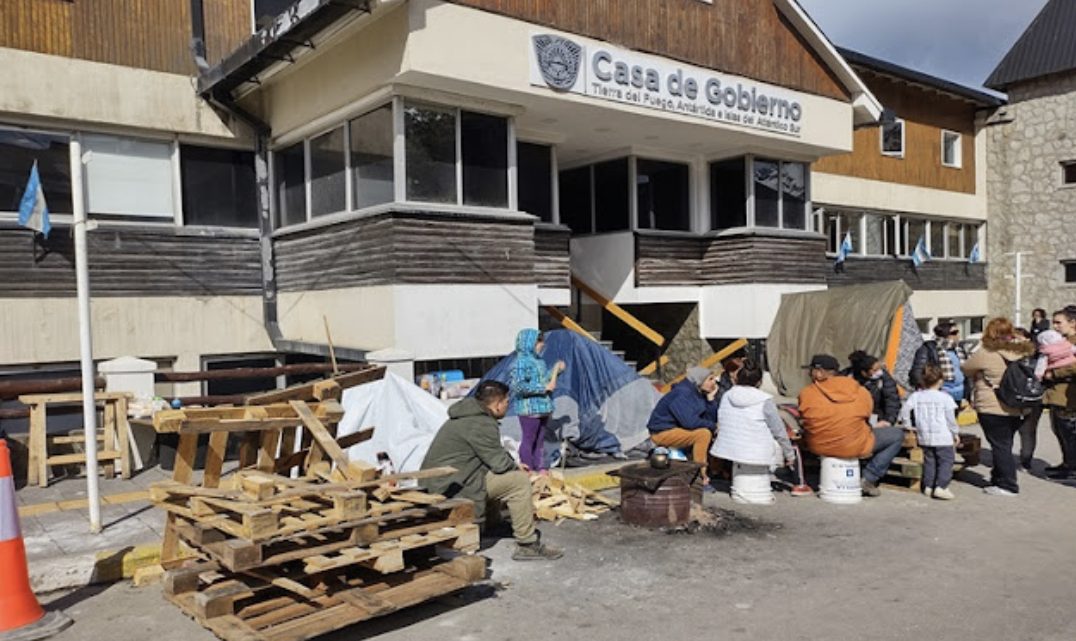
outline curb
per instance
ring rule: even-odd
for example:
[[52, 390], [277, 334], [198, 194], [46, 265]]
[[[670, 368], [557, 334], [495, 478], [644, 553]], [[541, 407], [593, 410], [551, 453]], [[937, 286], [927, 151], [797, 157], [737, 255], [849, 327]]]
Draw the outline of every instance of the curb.
[[132, 578], [138, 569], [160, 564], [161, 544], [131, 546], [115, 550], [100, 551], [68, 556], [43, 562], [32, 563], [29, 571], [31, 588], [37, 594], [63, 589], [82, 587], [95, 584], [115, 582]]

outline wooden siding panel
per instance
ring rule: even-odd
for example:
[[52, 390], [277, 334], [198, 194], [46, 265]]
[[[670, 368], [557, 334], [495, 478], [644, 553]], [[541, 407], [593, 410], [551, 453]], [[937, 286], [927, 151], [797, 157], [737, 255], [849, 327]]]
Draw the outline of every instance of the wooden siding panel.
[[535, 280], [535, 239], [532, 222], [526, 221], [503, 221], [434, 214], [389, 213], [287, 235], [274, 241], [276, 278], [280, 291], [296, 291], [393, 284], [533, 284]]
[[[882, 104], [895, 112], [897, 117], [905, 120], [905, 153], [903, 159], [881, 155], [881, 130], [877, 127], [857, 129], [854, 133], [853, 152], [824, 158], [813, 164], [813, 171], [964, 193], [975, 193], [975, 107], [969, 103], [857, 69]], [[943, 167], [941, 161], [941, 133], [943, 129], [962, 133], [962, 168]]]
[[[93, 296], [188, 296], [261, 295], [260, 245], [257, 237], [225, 235], [193, 235], [174, 228], [101, 228], [88, 234], [89, 277]], [[32, 231], [4, 224], [0, 229], [0, 298], [25, 297], [67, 297], [75, 295], [75, 281], [73, 241], [68, 228], [55, 227], [43, 247], [34, 244]]]
[[534, 264], [535, 281], [540, 287], [570, 289], [570, 239], [571, 233], [568, 228], [542, 225], [535, 227], [534, 240], [535, 266]]
[[690, 0], [607, 0], [544, 2], [529, 0], [448, 0], [458, 4], [511, 17], [728, 73], [839, 100], [849, 100], [849, 94], [830, 70], [789, 25], [771, 0], [716, 0], [711, 4]]
[[[181, 74], [193, 74], [195, 70], [191, 49], [191, 21], [189, 0], [91, 0], [72, 2], [65, 0], [3, 0], [0, 6], [0, 46], [86, 60]], [[250, 2], [246, 0], [205, 0], [205, 18], [207, 47], [211, 62], [220, 59], [250, 36]]]
[[909, 259], [884, 258], [870, 259], [848, 258], [842, 272], [837, 274], [832, 267], [833, 259], [827, 259], [830, 265], [826, 279], [830, 287], [902, 280], [915, 290], [987, 290], [986, 265], [981, 263], [972, 264], [960, 261], [929, 261], [916, 270]]

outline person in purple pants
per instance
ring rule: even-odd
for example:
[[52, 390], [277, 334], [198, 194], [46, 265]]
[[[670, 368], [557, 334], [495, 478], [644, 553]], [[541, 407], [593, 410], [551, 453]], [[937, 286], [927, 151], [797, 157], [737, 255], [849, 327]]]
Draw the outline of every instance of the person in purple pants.
[[540, 332], [535, 329], [524, 329], [519, 332], [516, 341], [516, 358], [510, 374], [509, 386], [512, 409], [518, 418], [522, 429], [522, 439], [519, 452], [521, 464], [530, 470], [538, 472], [546, 469], [544, 458], [544, 438], [545, 426], [553, 410], [552, 393], [556, 386], [557, 375], [566, 367], [562, 361], [558, 361], [550, 371], [540, 355], [544, 346]]

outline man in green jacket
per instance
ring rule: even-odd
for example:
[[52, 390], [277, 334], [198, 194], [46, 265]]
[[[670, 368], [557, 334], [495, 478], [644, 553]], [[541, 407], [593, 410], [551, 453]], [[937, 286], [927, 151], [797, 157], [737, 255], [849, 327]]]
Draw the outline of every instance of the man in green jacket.
[[488, 502], [491, 511], [487, 524], [498, 521], [502, 503], [507, 504], [517, 546], [512, 558], [516, 560], [560, 559], [563, 551], [542, 543], [535, 527], [530, 479], [526, 468], [517, 464], [501, 444], [498, 421], [506, 415], [509, 401], [509, 387], [497, 381], [483, 381], [478, 387], [474, 397], [463, 400], [449, 408], [449, 420], [440, 428], [431, 445], [422, 464], [422, 469], [450, 466], [457, 470], [454, 474], [425, 480], [424, 484], [429, 491], [447, 496], [471, 499], [475, 504], [476, 518], [484, 521]]

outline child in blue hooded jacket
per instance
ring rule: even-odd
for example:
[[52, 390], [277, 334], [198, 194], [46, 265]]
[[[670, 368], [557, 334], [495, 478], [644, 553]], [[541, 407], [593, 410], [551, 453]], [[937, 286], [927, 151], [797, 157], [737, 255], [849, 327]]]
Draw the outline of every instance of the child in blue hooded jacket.
[[539, 330], [525, 329], [519, 332], [516, 341], [516, 359], [510, 374], [509, 387], [513, 413], [517, 415], [522, 429], [522, 440], [520, 446], [520, 462], [530, 470], [539, 471], [546, 469], [544, 461], [544, 435], [546, 423], [553, 410], [552, 393], [556, 386], [556, 378], [566, 365], [559, 360], [550, 372], [540, 355], [544, 346]]

